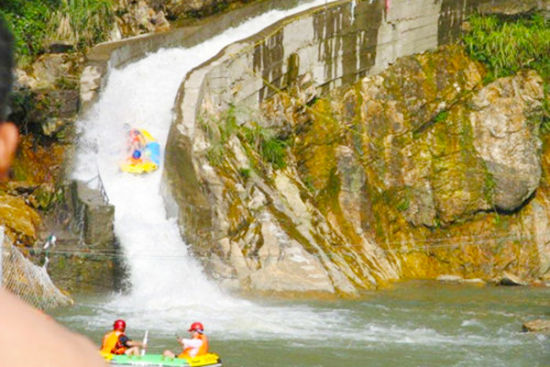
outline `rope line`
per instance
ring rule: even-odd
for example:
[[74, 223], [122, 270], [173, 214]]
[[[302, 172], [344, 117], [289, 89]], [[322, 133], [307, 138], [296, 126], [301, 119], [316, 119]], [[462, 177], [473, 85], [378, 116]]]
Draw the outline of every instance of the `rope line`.
[[[403, 248], [381, 249], [380, 250], [387, 253], [399, 253], [422, 252], [438, 249], [446, 249], [459, 248], [467, 246], [479, 246], [490, 247], [495, 245], [495, 242], [512, 241], [524, 241], [531, 240], [536, 236], [532, 235], [508, 235], [506, 236], [478, 236], [456, 237], [449, 237], [442, 239], [436, 239], [412, 241], [408, 242], [404, 241], [394, 241], [381, 243], [381, 245], [403, 245], [407, 243], [424, 243], [424, 245]], [[186, 254], [160, 254], [152, 253], [128, 254], [116, 249], [106, 249], [90, 251], [91, 250], [69, 249], [64, 250], [56, 249], [33, 248], [28, 250], [32, 255], [63, 256], [95, 257], [114, 258], [145, 258], [170, 259], [187, 258], [191, 256]], [[211, 256], [192, 254], [194, 258], [208, 259]], [[331, 248], [337, 248], [343, 246], [354, 246], [350, 244], [331, 245]], [[544, 233], [550, 235], [550, 231]], [[321, 256], [316, 254], [311, 254], [315, 256]]]

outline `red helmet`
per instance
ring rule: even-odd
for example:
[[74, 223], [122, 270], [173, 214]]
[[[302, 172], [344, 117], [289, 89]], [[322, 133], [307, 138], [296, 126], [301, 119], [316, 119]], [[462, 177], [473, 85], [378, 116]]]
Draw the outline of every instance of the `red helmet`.
[[204, 331], [204, 327], [203, 327], [202, 323], [198, 322], [193, 322], [195, 323], [192, 323], [188, 331], [190, 332], [195, 331], [202, 333]]
[[117, 330], [124, 331], [126, 327], [126, 324], [124, 320], [120, 319], [119, 319], [115, 321], [113, 325], [114, 330]]

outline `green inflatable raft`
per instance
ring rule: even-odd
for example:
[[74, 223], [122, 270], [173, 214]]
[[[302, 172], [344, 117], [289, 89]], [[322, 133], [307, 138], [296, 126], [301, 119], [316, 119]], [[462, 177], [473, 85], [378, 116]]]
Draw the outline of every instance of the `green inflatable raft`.
[[221, 360], [217, 354], [209, 353], [202, 356], [191, 358], [169, 358], [156, 354], [147, 354], [143, 356], [109, 355], [104, 355], [105, 359], [109, 361], [110, 365], [114, 367], [130, 366], [153, 367], [171, 367], [175, 366], [196, 367], [221, 367], [222, 365]]

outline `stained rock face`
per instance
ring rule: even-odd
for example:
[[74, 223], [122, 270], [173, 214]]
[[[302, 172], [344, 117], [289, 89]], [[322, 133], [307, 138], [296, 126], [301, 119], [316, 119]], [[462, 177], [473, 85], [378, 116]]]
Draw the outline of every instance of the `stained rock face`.
[[462, 216], [490, 208], [489, 198], [484, 192], [484, 181], [487, 174], [483, 161], [477, 155], [472, 144], [471, 127], [467, 119], [468, 111], [462, 106], [468, 94], [482, 81], [482, 68], [464, 56], [458, 48], [449, 47], [435, 53], [400, 59], [395, 65], [379, 75], [363, 79], [359, 97], [362, 101], [359, 126], [361, 130], [362, 150], [373, 160], [365, 168], [370, 182], [391, 194], [411, 224], [433, 226], [438, 222], [449, 223]]
[[[228, 127], [232, 117], [221, 115], [203, 119], [204, 127], [193, 130], [193, 145], [200, 153], [196, 156], [200, 185], [192, 199], [211, 203], [213, 216], [197, 226], [219, 240], [207, 269], [226, 286], [264, 292], [320, 292], [353, 294], [358, 287], [371, 287], [399, 277], [436, 277], [440, 274], [460, 274], [464, 278], [494, 279], [514, 256], [523, 259], [540, 250], [539, 260], [546, 263], [547, 245], [526, 246], [517, 256], [512, 249], [492, 248], [482, 256], [467, 246], [460, 255], [452, 252], [461, 242], [451, 240], [462, 233], [478, 233], [480, 226], [494, 229], [489, 213], [497, 209], [512, 211], [522, 207], [539, 186], [541, 175], [541, 146], [538, 130], [543, 93], [540, 77], [534, 72], [527, 72], [483, 86], [484, 69], [453, 45], [433, 52], [402, 58], [382, 73], [365, 78], [354, 87], [335, 91], [330, 98], [313, 101], [307, 109], [301, 84], [297, 82], [295, 92], [275, 96], [263, 102], [261, 122], [274, 131], [290, 138], [286, 168], [277, 170], [265, 162], [257, 145], [250, 145], [248, 125]], [[223, 144], [223, 156], [216, 155], [211, 144]], [[534, 266], [522, 261], [515, 273], [524, 275], [524, 267]], [[203, 242], [194, 230], [187, 240]], [[546, 230], [543, 223], [536, 222], [541, 234]], [[492, 240], [480, 246], [493, 246]], [[428, 250], [435, 242], [437, 250]], [[524, 221], [532, 220], [527, 212]]]
[[363, 149], [376, 160], [367, 170], [373, 173], [371, 180], [378, 180], [378, 185], [387, 190], [399, 190], [407, 204], [403, 210], [411, 224], [432, 226], [436, 223], [450, 223], [459, 218], [496, 207], [510, 212], [520, 207], [538, 186], [541, 177], [539, 127], [543, 91], [541, 78], [534, 72], [523, 73], [511, 78], [503, 78], [477, 91], [481, 87], [482, 69], [455, 49], [447, 48], [436, 53], [403, 59], [378, 76], [365, 78], [362, 83], [361, 98], [363, 102], [361, 118], [364, 124]]
[[[229, 46], [218, 58], [189, 74], [178, 96], [175, 119], [166, 148], [165, 197], [175, 204], [185, 238], [204, 262], [207, 272], [227, 287], [248, 291], [273, 292], [319, 292], [351, 295], [363, 288], [377, 288], [394, 279], [433, 278], [446, 273], [466, 279], [496, 279], [507, 270], [527, 280], [548, 275], [550, 252], [547, 236], [550, 186], [541, 183], [541, 146], [539, 132], [542, 92], [540, 77], [530, 71], [484, 86], [485, 69], [455, 45], [394, 60], [388, 45], [380, 68], [393, 64], [379, 74], [366, 76], [352, 86], [332, 89], [347, 76], [330, 55], [339, 53], [337, 37], [317, 47], [301, 46], [297, 36], [284, 43], [293, 29], [308, 29], [307, 17], [270, 36], [252, 50], [243, 42]], [[323, 20], [328, 14], [317, 14], [314, 23], [322, 30]], [[369, 54], [370, 70], [379, 71], [371, 62], [379, 58]], [[368, 12], [366, 1], [358, 9]], [[413, 54], [392, 44], [397, 51]], [[317, 66], [312, 62], [320, 49]], [[356, 77], [350, 70], [348, 81]], [[362, 64], [360, 56], [353, 65]], [[357, 23], [352, 29], [359, 34]], [[377, 15], [373, 4], [372, 17]]]

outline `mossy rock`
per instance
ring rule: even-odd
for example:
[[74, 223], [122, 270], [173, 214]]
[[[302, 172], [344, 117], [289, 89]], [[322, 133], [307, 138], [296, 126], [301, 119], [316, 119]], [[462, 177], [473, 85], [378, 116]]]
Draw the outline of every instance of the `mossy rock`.
[[0, 224], [6, 226], [8, 233], [14, 236], [18, 240], [22, 241], [26, 244], [32, 244], [37, 237], [37, 231], [41, 223], [41, 219], [39, 215], [36, 211], [26, 204], [22, 198], [9, 195], [4, 193], [0, 193]]

